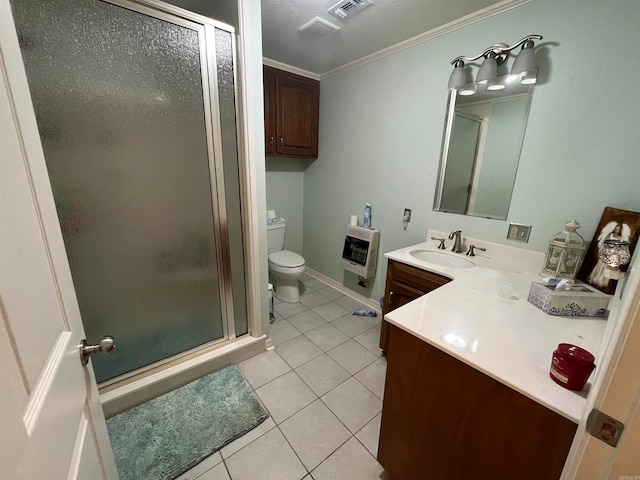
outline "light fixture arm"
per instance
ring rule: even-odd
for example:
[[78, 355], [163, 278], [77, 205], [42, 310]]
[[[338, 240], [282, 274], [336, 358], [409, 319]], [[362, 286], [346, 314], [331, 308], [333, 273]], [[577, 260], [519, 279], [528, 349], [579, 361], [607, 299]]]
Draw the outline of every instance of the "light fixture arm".
[[532, 34], [526, 36], [510, 47], [505, 44], [498, 44], [487, 48], [475, 57], [459, 56], [455, 58], [451, 61], [451, 65], [456, 65], [457, 62], [471, 62], [487, 56], [491, 51], [498, 57], [502, 56], [506, 57], [509, 52], [524, 44], [528, 41], [544, 39], [541, 35], [536, 34]]

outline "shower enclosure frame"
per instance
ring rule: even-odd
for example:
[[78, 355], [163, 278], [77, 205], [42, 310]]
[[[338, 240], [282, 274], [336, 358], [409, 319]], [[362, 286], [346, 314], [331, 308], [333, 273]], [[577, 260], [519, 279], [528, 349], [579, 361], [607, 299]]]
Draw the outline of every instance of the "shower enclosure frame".
[[[235, 29], [230, 25], [154, 0], [101, 0], [101, 1], [161, 20], [166, 21], [197, 32], [200, 52], [203, 105], [207, 146], [207, 157], [210, 175], [211, 197], [213, 212], [215, 250], [219, 276], [218, 292], [220, 297], [223, 335], [222, 337], [107, 380], [98, 385], [100, 393], [107, 392], [154, 372], [157, 372], [215, 348], [219, 345], [235, 341], [236, 335], [231, 273], [229, 266], [230, 256], [227, 230], [222, 227], [227, 224], [221, 125], [217, 120], [220, 116], [217, 70], [215, 28], [231, 33], [234, 67], [237, 67]], [[239, 117], [236, 68], [234, 68], [236, 123]], [[249, 324], [247, 333], [251, 335], [251, 328]], [[238, 145], [241, 140], [237, 138]]]
[[[263, 351], [270, 346], [270, 340], [263, 334], [264, 316], [266, 309], [266, 296], [260, 287], [265, 274], [260, 249], [262, 235], [257, 227], [258, 217], [258, 197], [255, 167], [247, 162], [249, 152], [258, 150], [245, 135], [248, 122], [247, 115], [259, 115], [241, 101], [248, 91], [247, 80], [242, 74], [243, 68], [250, 69], [251, 65], [244, 59], [242, 42], [237, 40], [235, 27], [156, 0], [100, 0], [108, 3], [195, 30], [198, 34], [200, 50], [203, 103], [207, 141], [207, 150], [214, 214], [214, 232], [220, 282], [219, 290], [223, 323], [223, 337], [124, 374], [99, 384], [100, 397], [106, 416], [110, 416], [232, 363], [236, 363]], [[223, 168], [222, 135], [220, 122], [216, 122], [220, 117], [215, 38], [215, 28], [231, 33], [232, 44], [236, 139], [240, 194], [247, 317], [247, 334], [237, 339], [233, 310], [228, 231], [222, 228], [227, 224]], [[243, 15], [242, 0], [238, 2], [240, 29], [247, 20]], [[65, 251], [53, 262], [68, 264]], [[41, 194], [47, 200], [51, 188], [49, 184], [38, 189], [50, 190]], [[49, 227], [59, 230], [53, 234], [60, 235], [59, 225]]]
[[[240, 182], [241, 212], [248, 203], [246, 172], [242, 171], [247, 164], [243, 146], [244, 140], [241, 118], [240, 73], [238, 45], [235, 28], [224, 23], [157, 0], [100, 0], [197, 31], [200, 47], [203, 101], [207, 140], [207, 148], [213, 208], [216, 213], [213, 217], [218, 269], [220, 276], [219, 289], [223, 328], [223, 337], [169, 357], [103, 382], [98, 385], [106, 416], [110, 416], [144, 400], [173, 389], [225, 365], [251, 356], [265, 349], [266, 338], [262, 334], [262, 325], [251, 313], [255, 300], [251, 301], [249, 283], [251, 279], [249, 264], [250, 253], [248, 248], [250, 234], [246, 227], [249, 222], [243, 215], [244, 267], [248, 329], [245, 341], [237, 341], [235, 323], [228, 232], [223, 226], [227, 226], [227, 218], [222, 145], [222, 125], [217, 121], [220, 117], [215, 28], [231, 33], [232, 43], [234, 95], [236, 127], [236, 142]], [[183, 375], [172, 375], [184, 369]], [[171, 381], [158, 382], [159, 377]], [[166, 379], [165, 375], [170, 372], [171, 377]]]

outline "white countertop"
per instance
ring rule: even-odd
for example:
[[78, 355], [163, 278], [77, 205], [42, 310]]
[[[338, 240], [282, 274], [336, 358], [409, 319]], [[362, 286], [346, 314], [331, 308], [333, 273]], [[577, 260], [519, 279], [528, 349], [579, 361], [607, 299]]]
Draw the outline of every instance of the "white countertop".
[[[576, 423], [580, 421], [586, 406], [586, 397], [590, 388], [590, 382], [582, 392], [573, 392], [558, 385], [548, 376], [552, 353], [560, 342], [575, 344], [595, 354], [606, 323], [604, 319], [558, 317], [547, 315], [527, 301], [530, 282], [542, 280], [528, 268], [529, 272], [517, 272], [518, 267], [506, 269], [504, 260], [495, 262], [486, 255], [473, 257], [450, 253], [472, 261], [477, 265], [472, 268], [452, 268], [431, 264], [412, 257], [408, 252], [414, 249], [424, 249], [438, 252], [433, 241], [386, 253], [385, 257], [448, 277], [453, 281], [387, 314], [384, 319]], [[512, 291], [511, 299], [498, 297], [498, 289], [505, 286]]]

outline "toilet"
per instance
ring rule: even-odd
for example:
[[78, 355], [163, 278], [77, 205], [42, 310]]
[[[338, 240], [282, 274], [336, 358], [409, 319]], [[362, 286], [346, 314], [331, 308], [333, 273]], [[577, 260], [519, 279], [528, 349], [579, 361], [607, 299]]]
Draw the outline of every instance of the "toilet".
[[298, 280], [305, 270], [305, 259], [300, 255], [291, 251], [283, 250], [284, 244], [286, 224], [284, 218], [273, 218], [268, 220], [267, 230], [268, 250], [268, 264], [269, 270], [275, 280], [275, 295], [279, 300], [290, 303], [294, 303], [299, 301], [300, 297], [298, 285]]

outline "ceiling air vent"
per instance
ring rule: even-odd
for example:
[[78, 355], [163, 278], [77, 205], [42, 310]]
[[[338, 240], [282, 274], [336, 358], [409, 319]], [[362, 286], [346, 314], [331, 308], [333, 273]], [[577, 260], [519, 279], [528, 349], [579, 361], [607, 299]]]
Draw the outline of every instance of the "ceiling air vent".
[[370, 0], [343, 0], [334, 5], [326, 11], [327, 12], [341, 19], [351, 17], [372, 4]]
[[335, 31], [340, 30], [340, 27], [328, 21], [317, 16], [303, 25], [297, 29], [301, 32], [304, 32], [310, 34], [319, 38], [324, 36]]

